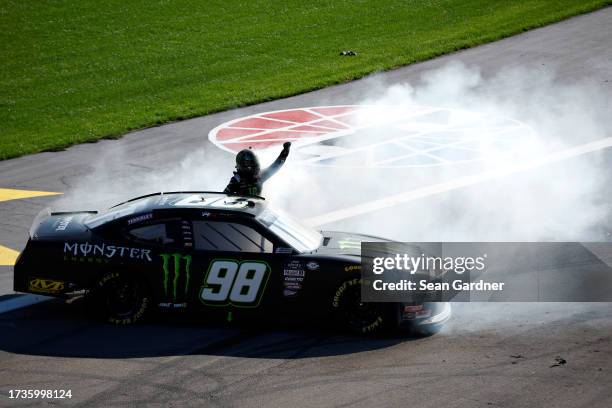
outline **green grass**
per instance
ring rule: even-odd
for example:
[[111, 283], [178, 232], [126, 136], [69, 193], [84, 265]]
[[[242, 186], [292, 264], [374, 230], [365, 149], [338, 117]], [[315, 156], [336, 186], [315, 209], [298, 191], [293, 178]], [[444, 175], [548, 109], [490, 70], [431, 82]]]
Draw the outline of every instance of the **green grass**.
[[[537, 0], [341, 1], [216, 1], [210, 0], [154, 1], [66, 1], [0, 0], [0, 159], [65, 147], [76, 143], [117, 136], [131, 130], [294, 94], [361, 77], [374, 71], [385, 70], [496, 39], [610, 4], [609, 0]], [[348, 49], [358, 51], [358, 57], [340, 57], [339, 52]]]

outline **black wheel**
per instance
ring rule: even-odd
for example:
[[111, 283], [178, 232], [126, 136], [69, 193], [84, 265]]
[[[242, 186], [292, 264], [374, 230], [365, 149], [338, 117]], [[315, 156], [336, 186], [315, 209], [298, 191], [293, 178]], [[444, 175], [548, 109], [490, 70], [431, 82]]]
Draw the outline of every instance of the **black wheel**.
[[137, 322], [142, 321], [150, 308], [151, 299], [146, 286], [143, 282], [127, 273], [119, 272], [111, 272], [106, 274], [99, 280], [93, 293], [93, 300], [95, 308], [101, 318], [113, 324], [122, 325], [133, 324]]
[[354, 278], [343, 282], [337, 287], [333, 297], [332, 306], [335, 322], [343, 328], [349, 330], [354, 333], [364, 334], [371, 333], [369, 334], [379, 333], [388, 328], [391, 321], [390, 309], [387, 303], [365, 303], [361, 301], [361, 286], [362, 280], [359, 278]]

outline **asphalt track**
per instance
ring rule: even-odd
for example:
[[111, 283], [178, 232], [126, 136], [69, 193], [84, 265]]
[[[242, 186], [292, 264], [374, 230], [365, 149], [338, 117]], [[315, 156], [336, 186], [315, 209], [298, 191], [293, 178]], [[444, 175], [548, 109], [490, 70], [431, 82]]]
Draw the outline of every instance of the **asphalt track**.
[[[504, 406], [612, 406], [610, 390], [612, 366], [612, 308], [609, 303], [528, 304], [457, 304], [452, 321], [440, 335], [421, 339], [361, 339], [309, 328], [247, 330], [235, 327], [206, 327], [193, 322], [167, 322], [140, 327], [118, 328], [96, 324], [84, 318], [78, 305], [46, 303], [0, 315], [0, 406], [14, 405], [7, 397], [9, 389], [72, 389], [72, 401], [56, 401], [58, 405], [80, 403], [90, 406], [112, 406], [124, 403], [147, 403], [159, 406], [345, 406]], [[204, 145], [208, 131], [221, 123], [257, 112], [308, 106], [350, 104], [367, 94], [372, 82], [364, 80], [263, 104], [132, 133], [119, 140], [80, 145], [61, 152], [51, 152], [0, 162], [0, 187], [65, 193], [69, 201], [74, 189], [90, 182], [110, 202], [130, 197], [112, 196], [113, 182], [170, 169], [196, 147]], [[608, 8], [521, 35], [380, 75], [386, 85], [405, 81], [418, 82], [422, 73], [455, 60], [478, 66], [486, 77], [505, 67], [542, 64], [556, 67], [558, 82], [588, 81], [608, 93], [612, 92], [611, 61], [612, 9]], [[485, 196], [488, 191], [482, 184], [499, 176], [466, 184], [436, 175], [421, 177], [406, 192], [389, 188], [389, 195], [405, 194], [368, 207], [367, 218], [334, 218], [325, 228], [363, 229], [372, 234], [390, 235], [385, 223], [389, 211], [412, 215], [416, 201], [452, 203], [468, 191]], [[21, 250], [34, 215], [54, 200], [53, 196], [0, 201], [0, 245]], [[540, 164], [555, 166], [578, 166], [596, 152], [604, 164], [612, 164], [607, 142], [600, 140], [596, 149], [575, 149], [558, 160]], [[310, 219], [362, 207], [365, 199], [357, 194], [309, 212], [309, 206], [297, 206], [296, 213]], [[231, 171], [231, 155], [210, 148], [202, 158], [203, 167], [208, 160]], [[0, 270], [0, 293], [11, 293], [11, 267]], [[403, 232], [392, 231], [393, 239], [420, 240], [407, 229]], [[521, 172], [535, 178], [540, 165], [505, 174], [511, 176]], [[107, 173], [102, 178], [90, 177], [99, 170], [101, 157]], [[374, 181], [363, 175], [359, 180], [366, 191]], [[460, 169], [458, 180], [473, 174], [466, 169]], [[608, 220], [601, 227], [605, 235], [612, 225]], [[147, 186], [135, 185], [133, 191], [146, 192]], [[41, 402], [20, 401], [20, 405], [37, 405]], [[567, 363], [555, 366], [559, 356]], [[601, 190], [603, 200], [611, 191]], [[299, 201], [299, 189], [291, 192]], [[222, 187], [226, 176], [216, 182]]]

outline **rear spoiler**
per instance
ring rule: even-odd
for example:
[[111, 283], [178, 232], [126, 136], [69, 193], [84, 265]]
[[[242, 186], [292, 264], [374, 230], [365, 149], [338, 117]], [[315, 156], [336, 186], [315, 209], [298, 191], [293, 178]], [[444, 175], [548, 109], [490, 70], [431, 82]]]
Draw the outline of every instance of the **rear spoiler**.
[[65, 211], [51, 212], [48, 214], [53, 216], [60, 215], [79, 214], [86, 213], [92, 214], [96, 214], [99, 212], [95, 210], [87, 210], [85, 211]]
[[74, 214], [97, 214], [99, 211], [64, 211], [52, 212], [49, 207], [47, 207], [40, 211], [34, 219], [32, 224], [29, 230], [29, 234], [30, 238], [33, 238], [37, 229], [45, 218], [49, 216], [67, 215]]

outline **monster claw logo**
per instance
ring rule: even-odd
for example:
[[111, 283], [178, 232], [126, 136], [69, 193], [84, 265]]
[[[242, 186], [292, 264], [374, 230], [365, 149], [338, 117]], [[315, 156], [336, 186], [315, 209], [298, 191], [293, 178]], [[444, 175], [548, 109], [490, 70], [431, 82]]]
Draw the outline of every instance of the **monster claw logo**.
[[170, 272], [170, 265], [172, 264], [173, 273], [172, 282], [172, 297], [175, 302], [178, 297], [179, 283], [182, 273], [182, 265], [184, 261], [184, 284], [179, 287], [183, 290], [182, 294], [183, 296], [187, 294], [189, 288], [191, 263], [192, 259], [190, 255], [183, 255], [179, 253], [175, 253], [173, 254], [161, 254], [163, 262], [163, 287], [165, 296], [169, 296]]

